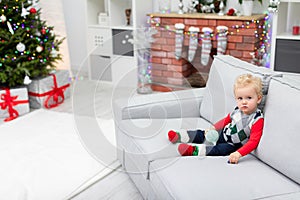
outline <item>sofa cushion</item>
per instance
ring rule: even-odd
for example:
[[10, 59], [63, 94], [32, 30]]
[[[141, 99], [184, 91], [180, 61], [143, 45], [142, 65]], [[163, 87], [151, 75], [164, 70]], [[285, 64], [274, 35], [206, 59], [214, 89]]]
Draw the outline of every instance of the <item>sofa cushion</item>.
[[[148, 166], [149, 162], [153, 160], [172, 157], [178, 157], [179, 155], [177, 151], [177, 145], [171, 143], [168, 139], [167, 134], [170, 129], [176, 130], [183, 129], [195, 129], [200, 128], [204, 129], [212, 125], [203, 119], [199, 118], [184, 118], [180, 119], [141, 119], [123, 120], [118, 129], [117, 130], [118, 137], [118, 141], [124, 149], [124, 160], [123, 162], [126, 168], [126, 161], [128, 157], [138, 166], [139, 172], [145, 173], [145, 178], [147, 178]], [[132, 172], [135, 173], [136, 171]]]
[[[158, 118], [162, 119], [167, 118], [195, 117], [200, 117], [199, 109], [203, 96], [205, 88], [195, 88], [193, 89], [176, 91], [164, 93], [156, 93], [145, 95], [141, 95], [137, 94], [132, 96], [129, 98], [125, 98], [114, 101], [114, 116], [116, 120], [134, 119], [147, 118]], [[116, 113], [120, 111], [122, 113]]]
[[264, 130], [260, 143], [255, 153], [259, 158], [300, 184], [300, 175], [299, 171], [300, 167], [300, 147], [299, 143], [300, 139], [300, 125], [299, 120], [300, 102], [299, 104], [300, 96], [300, 79], [296, 80], [290, 80], [287, 78], [273, 78], [270, 83], [268, 98], [266, 102], [265, 113], [264, 112], [265, 117]]
[[299, 200], [300, 198], [300, 192], [294, 192], [296, 193], [285, 194], [273, 196], [263, 199], [265, 200]]
[[[156, 160], [151, 163], [150, 168], [150, 180], [155, 188], [158, 199], [221, 199], [223, 200], [260, 199], [272, 196], [295, 192], [299, 192], [300, 188], [298, 185], [286, 177], [260, 161], [253, 156], [249, 155], [240, 160], [239, 164], [236, 165], [227, 163], [228, 157], [183, 157], [179, 159], [174, 159]], [[172, 163], [165, 167], [168, 163]]]
[[264, 104], [268, 91], [268, 87], [269, 81], [272, 76], [279, 75], [266, 68], [258, 67], [247, 62], [238, 59], [228, 55], [221, 55], [215, 57], [214, 61], [210, 70], [209, 78], [206, 87], [206, 89], [200, 109], [200, 115], [209, 121], [214, 123], [224, 117], [233, 110], [236, 105], [234, 96], [233, 89], [234, 82], [237, 77], [242, 74], [248, 73], [252, 74], [261, 78], [263, 82], [263, 93], [264, 95], [261, 103], [258, 107], [263, 110]]

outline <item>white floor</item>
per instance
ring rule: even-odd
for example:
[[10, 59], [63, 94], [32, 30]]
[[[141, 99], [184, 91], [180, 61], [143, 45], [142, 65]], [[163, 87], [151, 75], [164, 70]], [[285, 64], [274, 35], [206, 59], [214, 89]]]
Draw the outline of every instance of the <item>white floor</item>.
[[[127, 98], [136, 95], [136, 89], [134, 88], [119, 87], [117, 88], [106, 82], [100, 82], [84, 80], [76, 81], [73, 85], [73, 97], [65, 100], [63, 104], [58, 107], [53, 109], [53, 111], [74, 113], [78, 115], [95, 116], [101, 119], [100, 127], [109, 141], [114, 145], [115, 145], [114, 129], [112, 104], [114, 99], [121, 98]], [[104, 176], [100, 176], [100, 178], [90, 181], [90, 187], [83, 189], [81, 193], [75, 195], [69, 199], [76, 200], [104, 200], [108, 199], [113, 200], [142, 200], [142, 197], [127, 174], [122, 169], [118, 161], [113, 166], [116, 170], [107, 170], [107, 173], [103, 172]], [[104, 148], [103, 151], [107, 151]]]
[[122, 168], [118, 168], [113, 172], [94, 184], [89, 188], [73, 198], [71, 199], [74, 200], [104, 200], [108, 199], [113, 200], [140, 200], [144, 199], [142, 197], [132, 182], [129, 178], [127, 174], [124, 173], [121, 169]]
[[[113, 112], [112, 106], [115, 99], [120, 98], [127, 98], [136, 95], [136, 88], [120, 87], [115, 87], [110, 83], [85, 80], [74, 81], [71, 88], [72, 90], [72, 97], [65, 99], [64, 103], [55, 108], [51, 109], [51, 111], [67, 113], [73, 114], [73, 118], [75, 121], [75, 127], [81, 138], [81, 142], [89, 154], [101, 163], [105, 168], [99, 172], [96, 176], [83, 183], [69, 196], [68, 200], [104, 200], [108, 199], [115, 200], [139, 200], [143, 199], [142, 197], [126, 173], [123, 171], [119, 162], [116, 158], [116, 146], [114, 129]], [[102, 132], [101, 139], [93, 139], [89, 131], [90, 126], [92, 126], [91, 122], [98, 126], [96, 130], [97, 133]], [[45, 119], [39, 119], [44, 123]], [[85, 121], [85, 119], [89, 119], [89, 121]], [[2, 119], [0, 124], [3, 124]], [[80, 131], [80, 125], [82, 125], [81, 129]], [[82, 140], [86, 137], [85, 141]], [[60, 199], [53, 199], [56, 200], [62, 200]], [[95, 149], [92, 147], [98, 147]]]

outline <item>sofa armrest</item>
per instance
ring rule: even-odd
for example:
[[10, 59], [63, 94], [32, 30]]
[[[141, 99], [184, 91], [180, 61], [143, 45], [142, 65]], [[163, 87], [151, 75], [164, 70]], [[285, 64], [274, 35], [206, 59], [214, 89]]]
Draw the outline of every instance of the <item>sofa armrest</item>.
[[146, 118], [150, 119], [159, 118], [178, 118], [195, 117], [199, 117], [200, 115], [199, 111], [205, 88], [199, 88], [195, 89], [184, 90], [164, 93], [157, 93], [146, 95], [140, 95], [129, 98], [118, 99], [114, 101], [114, 116], [115, 120], [137, 119]]

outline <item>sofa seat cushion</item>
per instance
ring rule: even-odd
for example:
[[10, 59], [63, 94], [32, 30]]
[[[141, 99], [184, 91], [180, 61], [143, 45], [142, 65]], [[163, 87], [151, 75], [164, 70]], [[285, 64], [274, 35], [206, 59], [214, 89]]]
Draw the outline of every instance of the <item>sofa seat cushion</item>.
[[273, 196], [266, 198], [263, 199], [265, 200], [299, 200], [300, 198], [300, 192], [294, 192], [296, 193], [285, 194]]
[[244, 156], [237, 165], [227, 163], [228, 157], [183, 157], [179, 159], [172, 159], [156, 160], [150, 163], [150, 179], [153, 186], [155, 186], [156, 193], [159, 199], [220, 199], [224, 200], [259, 199], [277, 195], [287, 194], [300, 191], [299, 185], [289, 179], [257, 159], [251, 155]]
[[159, 159], [173, 157], [178, 157], [179, 155], [177, 151], [177, 145], [170, 142], [167, 137], [167, 134], [170, 129], [176, 130], [183, 129], [195, 129], [199, 128], [203, 129], [207, 128], [212, 125], [203, 119], [199, 118], [183, 118], [179, 119], [173, 118], [175, 119], [146, 119], [126, 120], [122, 120], [122, 121], [118, 129], [118, 141], [123, 148], [123, 160], [124, 166], [129, 173], [136, 173], [136, 171], [130, 171], [130, 169], [126, 168], [126, 160], [129, 159], [137, 165], [139, 172], [143, 172], [146, 179], [147, 177], [149, 163], [154, 160]]

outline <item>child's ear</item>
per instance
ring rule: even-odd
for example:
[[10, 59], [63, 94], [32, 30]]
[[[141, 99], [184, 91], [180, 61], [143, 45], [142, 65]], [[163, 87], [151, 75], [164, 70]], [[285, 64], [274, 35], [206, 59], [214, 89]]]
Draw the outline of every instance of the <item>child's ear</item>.
[[261, 103], [262, 99], [262, 96], [258, 96], [258, 99], [257, 104]]

